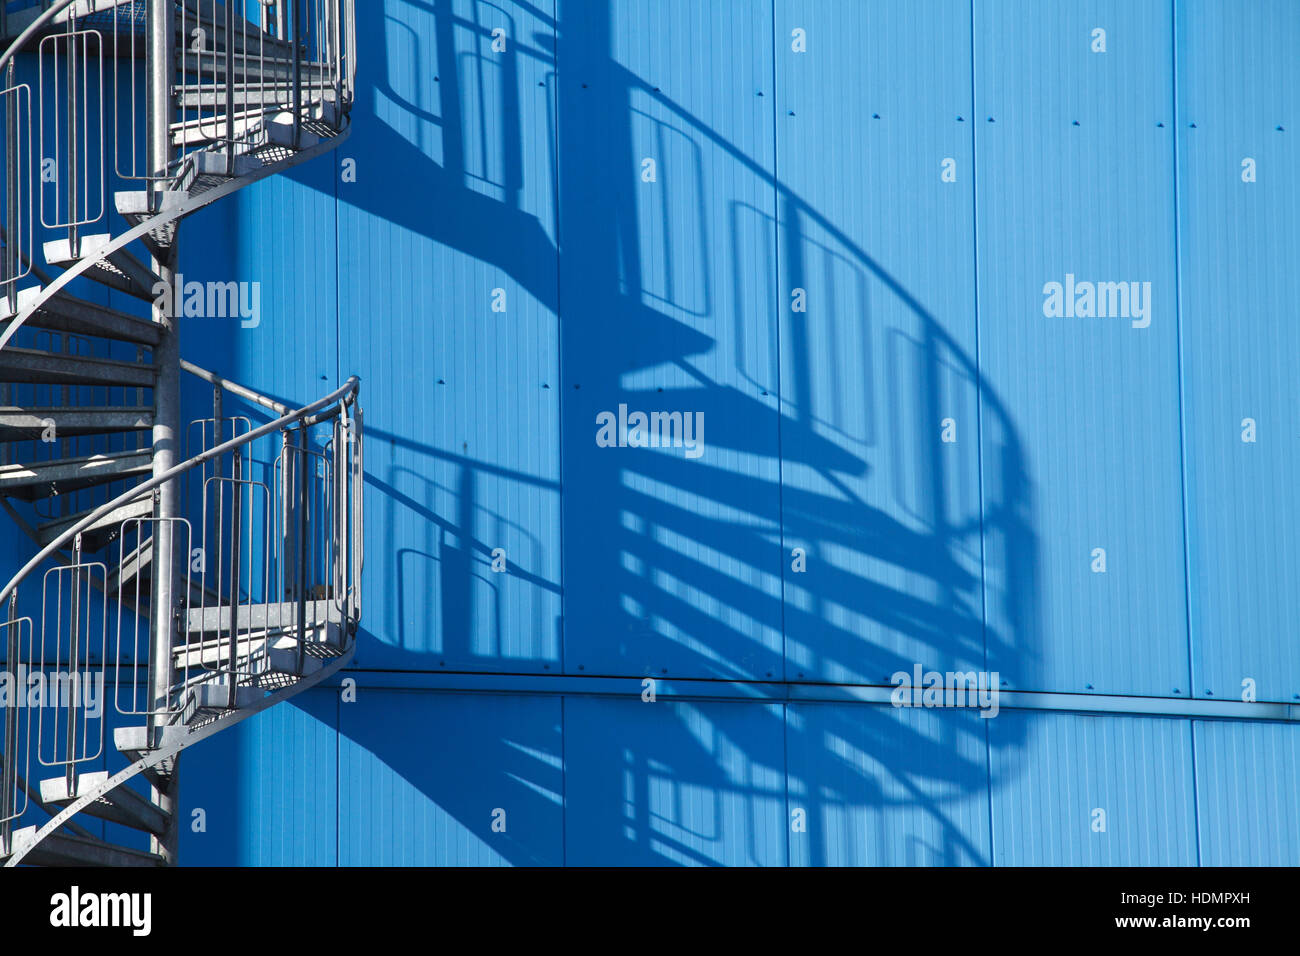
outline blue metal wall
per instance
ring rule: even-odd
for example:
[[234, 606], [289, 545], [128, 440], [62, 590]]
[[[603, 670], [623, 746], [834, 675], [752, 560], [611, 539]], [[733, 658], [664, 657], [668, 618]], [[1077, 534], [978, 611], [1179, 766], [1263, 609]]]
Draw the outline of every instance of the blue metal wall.
[[[975, 116], [979, 353], [983, 386], [998, 398], [1023, 456], [1018, 469], [1027, 479], [1028, 534], [1034, 539], [1034, 604], [1016, 685], [1040, 690], [1186, 696], [1188, 676], [1180, 457], [1171, 5], [1167, 3], [1049, 4], [1028, 2], [979, 4], [975, 10]], [[1043, 284], [1071, 275], [1083, 281], [1150, 282], [1150, 326], [1140, 329], [1124, 318], [1045, 318]], [[1001, 605], [1021, 588], [1012, 539], [990, 553], [985, 572], [1000, 585], [988, 624], [1010, 636]], [[984, 435], [985, 481], [997, 484], [1002, 435]], [[1092, 53], [1091, 30], [1106, 29], [1107, 52]], [[1092, 553], [1105, 550], [1106, 573], [1094, 573]]]
[[[1285, 0], [996, 0], [383, 0], [358, 11], [362, 69], [352, 135], [336, 156], [251, 188], [203, 217], [223, 238], [187, 224], [186, 270], [263, 282], [263, 322], [255, 331], [195, 330], [186, 354], [286, 400], [306, 402], [352, 373], [362, 376], [368, 442], [366, 608], [352, 688], [317, 690], [185, 755], [184, 811], [205, 810], [206, 830], [185, 832], [188, 863], [433, 864], [1300, 864], [1299, 728], [1271, 705], [1300, 701], [1297, 357], [1289, 281], [1299, 260], [1300, 6]], [[911, 668], [996, 671], [1009, 701], [996, 719], [961, 710], [896, 709], [864, 690]], [[704, 453], [597, 445], [597, 415], [620, 409], [704, 414]], [[1149, 282], [1149, 320], [1044, 315], [1045, 282]], [[1268, 722], [1239, 707], [1251, 687]], [[659, 679], [657, 701], [643, 700], [643, 678]]]
[[[997, 717], [790, 698], [792, 685], [883, 684], [900, 668], [997, 670], [1004, 690], [1152, 697], [1168, 713], [1239, 695], [1250, 677], [1261, 701], [1290, 701], [1300, 689], [1294, 495], [1296, 333], [1284, 315], [1289, 264], [1296, 261], [1299, 8], [1287, 3], [912, 3], [907, 0], [560, 0], [556, 3], [389, 0], [359, 20], [363, 60], [354, 133], [337, 157], [239, 197], [233, 258], [243, 275], [271, 284], [263, 329], [236, 339], [233, 374], [302, 400], [321, 378], [361, 374], [369, 437], [367, 606], [354, 703], [314, 694], [296, 719], [275, 712], [187, 757], [186, 805], [238, 806], [239, 817], [186, 836], [189, 859], [337, 863], [941, 864], [1299, 862], [1300, 837], [1250, 823], [1297, 818], [1292, 725], [1006, 709]], [[596, 417], [617, 409], [704, 412], [706, 453], [598, 446]], [[1043, 285], [1078, 280], [1150, 282], [1150, 320], [1045, 317]], [[675, 681], [668, 698], [643, 703], [639, 679], [607, 689], [605, 676]], [[309, 815], [276, 810], [279, 791], [316, 792]], [[236, 800], [198, 782], [209, 766]], [[1245, 417], [1258, 420], [1258, 442], [1241, 441]], [[1242, 158], [1256, 159], [1257, 181], [1241, 181]]]
[[[1297, 453], [1295, 358], [1300, 354], [1300, 327], [1288, 319], [1294, 265], [1300, 257], [1300, 152], [1295, 143], [1300, 121], [1300, 59], [1291, 52], [1300, 10], [1286, 1], [1253, 4], [1249, 16], [1234, 15], [1233, 7], [1197, 1], [1180, 6], [1177, 28], [1179, 140], [1177, 156], [1187, 513], [1193, 680], [1196, 694], [1236, 697], [1245, 678], [1255, 681], [1262, 699], [1300, 701], [1300, 648], [1291, 637], [1300, 618], [1300, 549], [1294, 532], [1300, 525], [1300, 507], [1293, 485], [1300, 459]], [[1242, 442], [1245, 419], [1257, 423], [1257, 442]], [[1254, 160], [1257, 182], [1243, 184], [1243, 162]], [[1215, 83], [1214, 74], [1236, 77], [1230, 84]]]

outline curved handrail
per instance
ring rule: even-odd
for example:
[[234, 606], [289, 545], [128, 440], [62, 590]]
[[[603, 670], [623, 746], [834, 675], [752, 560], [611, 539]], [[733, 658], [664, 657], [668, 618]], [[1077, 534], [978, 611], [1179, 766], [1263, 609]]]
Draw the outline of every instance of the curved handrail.
[[[276, 418], [148, 478], [83, 515], [44, 546], [0, 589], [0, 607], [17, 600], [18, 588], [49, 559], [66, 562], [61, 553], [86, 530], [126, 504], [143, 499], [183, 475], [276, 432], [288, 433], [293, 425], [301, 432], [305, 457], [308, 427], [336, 419], [335, 436], [356, 429], [347, 496], [360, 491], [351, 484], [360, 480], [362, 447], [360, 429], [359, 380], [355, 375], [327, 395], [296, 409], [178, 358], [179, 368], [247, 401], [270, 410]], [[69, 283], [129, 243], [257, 181], [337, 148], [350, 135], [352, 123], [336, 76], [334, 83], [341, 109], [320, 141], [205, 190], [184, 193], [176, 203], [149, 216], [97, 248], [95, 255], [79, 259], [52, 280], [31, 265], [41, 284], [22, 309], [15, 308], [0, 336], [0, 351], [12, 341], [19, 328]], [[351, 640], [344, 640], [341, 655], [314, 675], [304, 674], [300, 646], [298, 680], [250, 706], [244, 706], [192, 732], [181, 741], [137, 757], [127, 768], [85, 793], [52, 817], [19, 852], [12, 853], [6, 865], [15, 866], [46, 836], [68, 823], [72, 816], [129, 777], [161, 761], [182, 748], [322, 681], [346, 665], [355, 650]], [[15, 56], [65, 12], [70, 23], [89, 12], [77, 6], [79, 0], [54, 0], [0, 54], [0, 72], [15, 70]], [[342, 544], [356, 558], [348, 563], [355, 568], [342, 608], [354, 636], [358, 618], [363, 527], [360, 508], [348, 525], [336, 527], [335, 548]], [[354, 51], [352, 0], [339, 0], [346, 47]], [[349, 52], [346, 65], [346, 100], [350, 103], [354, 62]], [[170, 188], [186, 182], [184, 164]], [[298, 108], [298, 78], [294, 76], [294, 109]], [[303, 627], [303, 597], [299, 595], [299, 628]]]
[[318, 411], [336, 402], [345, 401], [350, 404], [359, 391], [360, 379], [352, 375], [342, 386], [320, 399], [188, 459], [163, 472], [152, 477], [93, 510], [61, 533], [23, 566], [0, 592], [0, 606], [4, 605], [22, 581], [43, 562], [101, 517], [149, 492], [176, 477], [262, 437], [304, 420]]
[[33, 37], [44, 28], [56, 14], [76, 2], [76, 0], [58, 0], [53, 5], [34, 20], [10, 45], [0, 56], [0, 73], [7, 66], [17, 52]]
[[280, 415], [290, 414], [291, 408], [258, 393], [252, 389], [200, 367], [182, 358], [180, 364], [181, 369], [229, 392], [237, 396], [274, 411]]
[[[0, 606], [12, 596], [30, 573], [46, 559], [61, 559], [60, 551], [64, 545], [101, 516], [176, 477], [275, 431], [297, 424], [306, 426], [340, 416], [347, 423], [360, 416], [360, 407], [353, 408], [359, 396], [360, 379], [352, 375], [343, 385], [308, 405], [292, 410], [246, 386], [221, 377], [189, 362], [182, 362], [185, 370], [237, 396], [283, 413], [270, 422], [197, 455], [129, 490], [91, 512], [58, 536], [12, 577], [0, 594]], [[182, 741], [141, 756], [109, 780], [80, 795], [77, 800], [57, 812], [50, 808], [51, 820], [42, 826], [29, 844], [13, 853], [4, 865], [15, 866], [42, 840], [61, 826], [69, 825], [70, 817], [132, 776], [166, 759], [180, 750], [226, 727], [243, 720], [281, 700], [305, 690], [342, 669], [352, 658], [355, 648], [349, 645], [341, 656], [317, 674], [305, 676], [261, 701], [244, 707], [189, 735]]]
[[[334, 134], [313, 146], [296, 151], [289, 157], [237, 177], [224, 184], [185, 201], [165, 211], [161, 211], [116, 237], [98, 250], [95, 256], [82, 259], [65, 270], [51, 283], [42, 283], [39, 293], [26, 307], [7, 320], [7, 326], [0, 334], [0, 350], [10, 343], [29, 318], [72, 281], [119, 249], [157, 229], [181, 218], [259, 180], [297, 165], [337, 148], [351, 133], [351, 117], [344, 112]], [[58, 0], [34, 20], [0, 55], [0, 74], [10, 64], [17, 52], [44, 29], [58, 13], [73, 5], [78, 0]]]
[[[181, 368], [280, 414], [279, 418], [250, 432], [208, 450], [153, 477], [94, 509], [47, 544], [11, 578], [0, 593], [0, 607], [28, 575], [101, 517], [174, 478], [251, 441], [295, 423], [315, 424], [333, 416], [314, 413], [342, 399], [349, 405], [355, 398], [360, 381], [354, 376], [329, 395], [296, 411], [181, 359]], [[27, 319], [71, 281], [111, 254], [161, 225], [165, 225], [261, 179], [336, 148], [351, 134], [351, 119], [345, 115], [337, 134], [280, 162], [270, 164], [150, 217], [112, 239], [96, 256], [85, 258], [62, 272], [52, 283], [43, 284], [40, 294], [27, 307], [13, 316], [0, 336], [0, 351], [11, 341]], [[0, 53], [0, 72], [10, 65], [15, 55], [62, 11], [78, 0], [55, 0]]]
[[316, 673], [302, 678], [293, 685], [272, 693], [262, 700], [221, 717], [204, 726], [188, 733], [184, 739], [145, 754], [100, 784], [84, 793], [65, 807], [51, 815], [51, 819], [41, 826], [27, 845], [13, 853], [4, 864], [4, 869], [19, 866], [27, 854], [48, 836], [69, 823], [70, 819], [86, 807], [138, 774], [171, 758], [184, 749], [235, 724], [240, 723], [281, 701], [319, 684], [335, 675], [350, 663], [355, 651], [355, 646]]
[[262, 179], [283, 171], [337, 148], [351, 134], [351, 120], [336, 135], [314, 146], [299, 151], [288, 158], [236, 178], [140, 223], [115, 237], [107, 244], [99, 248], [95, 257], [84, 258], [64, 271], [51, 283], [42, 287], [40, 295], [21, 312], [8, 320], [8, 326], [0, 336], [0, 349], [4, 348], [29, 318], [66, 285], [111, 254], [162, 225], [166, 225]]

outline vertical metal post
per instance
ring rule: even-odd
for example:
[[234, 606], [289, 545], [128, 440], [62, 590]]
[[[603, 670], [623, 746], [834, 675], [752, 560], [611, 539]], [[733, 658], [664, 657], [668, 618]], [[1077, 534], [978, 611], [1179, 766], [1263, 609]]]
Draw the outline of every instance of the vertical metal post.
[[81, 646], [81, 613], [80, 590], [82, 577], [81, 566], [81, 534], [74, 539], [70, 589], [71, 601], [68, 672], [71, 679], [69, 685], [71, 690], [66, 708], [67, 716], [66, 741], [67, 745], [65, 775], [68, 797], [76, 795], [77, 775], [77, 753], [78, 685], [81, 674], [80, 660]]
[[352, 573], [349, 597], [349, 613], [350, 623], [358, 620], [361, 612], [362, 576], [364, 561], [365, 536], [364, 479], [364, 431], [363, 414], [358, 390], [354, 395], [351, 442], [349, 509], [352, 519], [350, 566]]
[[[225, 66], [225, 111], [226, 169], [227, 175], [233, 176], [235, 172], [235, 154], [234, 150], [235, 130], [235, 47], [234, 0], [226, 0], [224, 5], [225, 13], [225, 43], [226, 47]], [[248, 51], [244, 51], [246, 59]]]
[[77, 119], [79, 108], [77, 74], [77, 37], [73, 32], [73, 21], [69, 19], [66, 35], [67, 83], [67, 153], [68, 229], [70, 252], [73, 256], [79, 255], [78, 216], [77, 194], [79, 186], [78, 164], [80, 148]]
[[[174, 0], [148, 0], [147, 45], [147, 135], [152, 196], [160, 196], [170, 165], [169, 123], [172, 113], [170, 88], [174, 73]], [[177, 567], [173, 521], [159, 521], [155, 534], [150, 655], [150, 729], [157, 734], [166, 723], [170, 704], [172, 665], [171, 647], [177, 619], [176, 577]], [[155, 302], [152, 319], [165, 330], [153, 356], [158, 375], [154, 389], [155, 421], [153, 429], [153, 475], [158, 475], [179, 463], [179, 339], [176, 318]], [[179, 517], [179, 483], [174, 479], [159, 487], [155, 517], [165, 519]], [[166, 788], [152, 787], [153, 802], [175, 818], [175, 776]], [[175, 285], [175, 238], [168, 259], [153, 259], [157, 277], [170, 286]], [[151, 838], [151, 848], [169, 862], [175, 861], [176, 835], [174, 826], [170, 835]]]
[[347, 407], [341, 403], [339, 414], [333, 421], [332, 464], [333, 471], [331, 484], [332, 502], [332, 552], [334, 563], [331, 572], [329, 597], [337, 602], [345, 590], [343, 583], [345, 579], [347, 561], [346, 506], [344, 479], [344, 462]]
[[[0, 818], [9, 818], [17, 811], [18, 724], [18, 695], [13, 694], [5, 708], [3, 752], [0, 752]], [[18, 668], [20, 654], [19, 649], [20, 645], [17, 618], [17, 591], [15, 590], [9, 603], [5, 667], [13, 676], [15, 683], [21, 678]], [[3, 819], [0, 823], [0, 851], [6, 850], [12, 830], [13, 819]]]
[[[0, 262], [0, 295], [8, 298], [11, 308], [17, 311], [16, 293], [21, 233], [18, 192], [20, 187], [19, 152], [18, 136], [19, 132], [18, 117], [20, 92], [16, 87], [15, 61], [11, 59], [6, 72], [5, 88], [11, 92], [3, 98], [5, 113], [5, 164], [6, 176], [5, 245], [3, 258]], [[0, 385], [0, 404], [9, 405], [11, 398], [11, 389], [8, 384]], [[0, 450], [0, 464], [8, 464], [11, 456], [10, 446], [7, 442]]]
[[328, 81], [322, 70], [322, 90], [327, 82], [334, 94], [335, 104], [341, 104], [341, 59], [342, 13], [341, 5], [327, 3], [325, 9], [328, 26], [327, 32], [329, 44], [328, 56], [317, 56], [323, 64], [328, 63], [329, 71]]
[[[212, 463], [214, 481], [213, 486], [217, 489], [216, 502], [216, 518], [215, 525], [218, 542], [220, 541], [224, 526], [224, 496], [221, 490], [220, 479], [223, 473], [224, 456], [218, 456]], [[214, 428], [212, 448], [219, 447], [223, 441], [223, 395], [220, 385], [213, 388]], [[207, 470], [206, 465], [200, 477], [200, 499], [206, 499], [206, 484]], [[218, 570], [216, 591], [220, 592], [220, 573]], [[204, 566], [206, 570], [208, 555], [204, 553]], [[201, 501], [200, 508], [205, 509], [206, 501]], [[203, 602], [206, 606], [206, 597]]]
[[307, 572], [306, 547], [306, 526], [308, 507], [308, 431], [304, 424], [299, 429], [298, 480], [298, 508], [295, 537], [296, 541], [297, 601], [297, 673], [301, 675], [305, 667]]
[[164, 189], [162, 180], [167, 174], [171, 156], [169, 137], [169, 125], [171, 118], [171, 86], [173, 75], [174, 40], [173, 36], [175, 3], [170, 0], [148, 0], [146, 88], [147, 108], [147, 138], [150, 173], [155, 178], [150, 185], [155, 195]]
[[301, 119], [301, 82], [302, 56], [300, 48], [302, 41], [302, 23], [303, 17], [302, 0], [291, 0], [292, 6], [292, 41], [291, 59], [292, 83], [293, 147], [298, 150], [300, 143]]
[[229, 651], [229, 690], [228, 707], [236, 707], [238, 686], [237, 671], [240, 595], [242, 536], [242, 453], [237, 449], [233, 453], [232, 512], [231, 575], [230, 588], [230, 624], [228, 645]]
[[19, 188], [18, 110], [20, 93], [16, 86], [15, 62], [11, 60], [7, 69], [6, 88], [11, 91], [5, 102], [6, 142], [6, 225], [3, 294], [9, 297], [11, 306], [16, 312], [16, 279], [19, 267], [18, 256], [21, 239], [18, 192]]
[[[61, 504], [59, 512], [62, 516], [66, 516], [76, 511], [76, 494], [64, 494], [57, 497]], [[60, 457], [64, 459], [72, 458], [74, 454], [74, 439], [66, 434], [59, 441], [61, 452]], [[59, 350], [63, 355], [72, 355], [72, 344], [69, 334], [65, 332], [58, 335]], [[60, 388], [60, 402], [65, 407], [73, 406], [73, 386], [65, 385]]]
[[279, 479], [279, 495], [280, 543], [279, 594], [275, 600], [284, 601], [292, 596], [292, 582], [293, 578], [292, 561], [291, 515], [293, 510], [292, 483], [292, 475], [291, 471], [293, 440], [290, 429], [286, 428], [280, 432], [281, 441]]

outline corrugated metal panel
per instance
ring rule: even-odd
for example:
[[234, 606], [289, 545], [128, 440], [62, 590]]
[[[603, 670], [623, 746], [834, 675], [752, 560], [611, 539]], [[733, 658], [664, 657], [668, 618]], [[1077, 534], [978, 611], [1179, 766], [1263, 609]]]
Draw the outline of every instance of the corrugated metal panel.
[[994, 861], [996, 865], [1167, 865], [1196, 865], [1197, 859], [1191, 730], [1188, 720], [1007, 712], [989, 722], [991, 803]]
[[785, 865], [787, 852], [782, 705], [753, 703], [682, 702], [565, 698], [565, 862], [575, 865]]
[[[336, 161], [324, 160], [299, 166], [290, 175], [272, 176], [236, 194], [231, 203], [234, 213], [228, 237], [235, 254], [232, 278], [257, 283], [258, 314], [253, 318], [205, 320], [225, 324], [225, 340], [238, 343], [238, 361], [222, 367], [233, 379], [270, 393], [295, 407], [306, 404], [332, 389], [339, 371], [336, 206], [334, 195]], [[201, 272], [186, 278], [219, 279], [210, 266], [195, 265]], [[193, 360], [203, 366], [206, 355], [198, 351]]]
[[[703, 4], [689, 0], [638, 0], [618, 4], [562, 3], [559, 163], [561, 191], [565, 473], [565, 672], [680, 675], [770, 678], [781, 673], [779, 513], [777, 456], [775, 292], [772, 169], [771, 17], [768, 2]], [[597, 447], [597, 417], [604, 411], [616, 416], [621, 405], [631, 412], [704, 416], [700, 455], [685, 448]]]
[[943, 670], [984, 665], [978, 469], [978, 373], [975, 362], [973, 186], [969, 3], [939, 4], [781, 1], [777, 6], [776, 51], [781, 354], [783, 523], [786, 549], [805, 549], [807, 571], [786, 570], [787, 676], [791, 679], [879, 683], [916, 662]]
[[364, 690], [354, 703], [341, 703], [339, 852], [341, 865], [559, 865], [563, 859], [563, 781], [560, 698], [435, 694]]
[[[1300, 648], [1292, 638], [1300, 615], [1300, 539], [1300, 503], [1294, 490], [1300, 463], [1295, 417], [1300, 328], [1293, 319], [1295, 267], [1300, 258], [1300, 150], [1295, 144], [1300, 122], [1300, 6], [1289, 2], [1263, 2], [1247, 8], [1193, 1], [1178, 4], [1178, 38], [1180, 239], [1193, 650], [1197, 694], [1239, 698], [1245, 679], [1253, 680], [1258, 700], [1300, 699]], [[1255, 182], [1243, 182], [1245, 160], [1253, 160]], [[1256, 441], [1246, 443], [1247, 419], [1253, 420]]]
[[1202, 864], [1209, 866], [1296, 866], [1300, 861], [1300, 727], [1286, 724], [1207, 721], [1197, 721], [1194, 726], [1197, 779], [1198, 823]]
[[801, 865], [936, 866], [988, 864], [990, 860], [985, 718], [970, 710], [932, 710], [861, 705], [818, 704], [789, 706], [786, 732], [790, 813], [806, 810], [806, 831], [791, 831], [790, 862]]
[[[314, 689], [192, 747], [183, 757], [180, 818], [180, 857], [188, 865], [289, 866], [331, 866], [337, 864], [338, 788], [337, 692]], [[201, 810], [205, 831], [197, 832], [195, 810]]]
[[[977, 4], [975, 15], [980, 361], [987, 384], [1005, 406], [1025, 458], [1021, 495], [1011, 505], [1024, 517], [1020, 540], [990, 541], [986, 552], [990, 633], [1007, 634], [1017, 623], [1019, 594], [1032, 593], [1039, 604], [1022, 621], [1016, 652], [1024, 659], [1016, 686], [1051, 691], [1187, 695], [1188, 681], [1180, 459], [1174, 230], [1171, 29], [1169, 5], [1115, 2], [1086, 5], [1022, 2]], [[1066, 283], [1149, 282], [1149, 327], [1135, 329], [1132, 317], [1047, 317], [1046, 282]], [[985, 487], [997, 488], [996, 464], [1007, 454], [1008, 439], [989, 421], [983, 439]], [[1106, 30], [1106, 53], [1092, 53], [1094, 29]], [[1094, 549], [1105, 549], [1106, 573], [1094, 573]], [[1107, 297], [1107, 311], [1123, 312], [1117, 294]], [[1019, 551], [1022, 544], [1038, 552], [1029, 563]]]
[[[261, 184], [186, 221], [182, 270], [189, 278], [262, 282], [261, 324], [195, 319], [183, 329], [185, 356], [297, 403], [360, 373], [369, 435], [370, 537], [362, 667], [679, 675], [879, 682], [914, 661], [942, 670], [988, 665], [1017, 689], [1235, 697], [1248, 676], [1266, 700], [1300, 694], [1300, 654], [1285, 641], [1298, 618], [1294, 442], [1287, 435], [1299, 334], [1286, 323], [1288, 268], [1297, 256], [1298, 9], [1284, 0], [1263, 0], [1246, 11], [1204, 0], [1157, 3], [889, 2], [632, 0], [553, 3], [391, 0], [358, 18], [362, 46], [354, 134], [338, 154]], [[837, 704], [705, 703], [382, 691], [364, 686], [355, 705], [315, 691], [197, 747], [183, 759], [182, 858], [187, 863], [1196, 863], [1224, 863], [1297, 863], [1295, 727], [1214, 721], [1195, 729], [1185, 720], [1007, 712], [986, 723], [975, 714]], [[705, 413], [704, 454], [596, 447], [596, 415], [619, 408]], [[1152, 322], [1043, 316], [1044, 282], [1151, 281]], [[1180, 326], [1195, 684], [1189, 687], [1179, 451]], [[205, 415], [210, 390], [187, 383], [187, 411]], [[562, 643], [560, 524], [570, 567]], [[6, 568], [32, 551], [0, 534]], [[790, 548], [807, 549], [808, 572], [792, 573]], [[1093, 547], [1107, 549], [1107, 574], [1091, 573]], [[493, 548], [504, 548], [510, 572], [490, 571]], [[1258, 442], [1240, 441], [1245, 417], [1257, 420]]]
[[[356, 161], [356, 182], [339, 181], [340, 371], [361, 375], [367, 434], [368, 525], [366, 627], [375, 639], [364, 643], [358, 663], [365, 667], [544, 670], [559, 661], [559, 440], [556, 264], [553, 191], [551, 62], [554, 37], [549, 4], [500, 6], [480, 0], [443, 0], [433, 5], [392, 3], [364, 18], [353, 134], [333, 162]], [[500, 547], [508, 571], [492, 572], [493, 552]], [[492, 50], [496, 29], [504, 30], [505, 52]]]

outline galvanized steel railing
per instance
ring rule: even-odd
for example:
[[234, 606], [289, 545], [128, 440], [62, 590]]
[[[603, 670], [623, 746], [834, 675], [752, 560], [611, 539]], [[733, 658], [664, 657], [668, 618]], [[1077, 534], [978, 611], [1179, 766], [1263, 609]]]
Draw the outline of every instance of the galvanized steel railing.
[[[0, 676], [23, 693], [0, 696], [4, 746], [0, 763], [0, 849], [31, 802], [30, 776], [33, 766], [61, 769], [73, 794], [82, 766], [100, 760], [105, 747], [106, 708], [92, 715], [89, 696], [104, 692], [111, 648], [115, 713], [161, 726], [191, 725], [202, 710], [235, 707], [240, 689], [269, 690], [308, 673], [313, 663], [348, 653], [361, 612], [361, 572], [364, 559], [363, 430], [357, 378], [296, 412], [186, 362], [186, 370], [214, 384], [214, 420], [221, 420], [222, 391], [256, 398], [282, 415], [223, 442], [218, 438], [182, 463], [98, 507], [35, 555], [0, 591], [0, 604], [10, 614], [0, 627], [6, 658]], [[109, 587], [109, 570], [103, 562], [82, 560], [79, 543], [82, 532], [99, 518], [169, 482], [188, 476], [200, 478], [203, 520], [197, 533], [186, 519], [132, 518], [122, 522], [116, 589]], [[127, 560], [157, 537], [144, 529], [168, 521], [184, 531], [186, 567], [178, 567], [180, 600], [173, 610], [151, 608]], [[176, 622], [165, 658], [173, 661], [165, 707], [153, 706], [149, 618], [171, 612]], [[39, 627], [16, 613], [19, 588], [51, 557], [72, 544], [73, 561], [44, 573]], [[265, 667], [276, 638], [288, 637], [290, 666]], [[259, 467], [277, 479], [268, 484], [251, 477], [259, 441], [271, 444]], [[268, 495], [262, 509], [240, 508], [258, 486]], [[204, 686], [219, 686], [228, 697], [226, 705], [198, 694]], [[108, 594], [116, 596], [115, 640], [110, 640]], [[311, 432], [328, 425], [329, 439], [313, 449]], [[257, 582], [247, 568], [260, 559], [267, 569]]]
[[[36, 230], [64, 230], [71, 250], [95, 227], [109, 224], [111, 183], [138, 182], [146, 186], [160, 212], [163, 192], [187, 187], [203, 174], [234, 176], [247, 171], [249, 158], [265, 161], [287, 156], [337, 129], [352, 100], [355, 69], [355, 0], [259, 0], [260, 25], [237, 13], [235, 0], [172, 0], [168, 56], [151, 54], [146, 0], [58, 0], [7, 13], [6, 20], [40, 13], [0, 57], [0, 104], [5, 106], [6, 163], [3, 254], [0, 258], [0, 297], [8, 297], [8, 314], [16, 312], [16, 281], [28, 275], [38, 255]], [[69, 29], [38, 40], [35, 87], [18, 77], [16, 52], [62, 21]], [[141, 108], [150, 86], [162, 84], [171, 90], [171, 113], [161, 118]], [[154, 141], [165, 136], [166, 149]]]
[[[0, 591], [0, 720], [0, 859], [10, 852], [15, 824], [40, 797], [29, 780], [36, 767], [60, 771], [73, 805], [45, 826], [86, 833], [61, 818], [95, 794], [78, 794], [78, 776], [105, 753], [106, 713], [88, 698], [112, 676], [113, 711], [143, 724], [148, 733], [190, 729], [239, 714], [244, 692], [278, 691], [350, 652], [361, 608], [363, 441], [357, 379], [296, 411], [179, 359], [170, 360], [213, 385], [213, 415], [192, 425], [196, 443], [178, 465], [155, 452], [153, 476], [123, 491], [121, 482], [60, 496], [54, 515], [69, 522]], [[0, 35], [17, 37], [0, 56], [5, 164], [0, 261], [0, 349], [11, 343], [24, 322], [76, 277], [197, 207], [336, 144], [345, 134], [355, 71], [355, 0], [262, 0], [252, 21], [230, 0], [42, 0], [23, 6], [0, 2]], [[107, 386], [23, 385], [25, 404], [117, 406]], [[142, 185], [147, 202], [127, 230], [111, 236], [112, 190], [120, 182]], [[93, 356], [94, 344], [80, 335], [40, 330], [19, 340], [65, 357]], [[83, 556], [83, 533], [106, 524], [115, 528], [116, 566]], [[233, 395], [274, 412], [275, 419], [260, 426], [223, 412], [223, 395]], [[18, 594], [50, 559], [62, 565], [43, 572], [39, 616], [18, 616]], [[76, 458], [92, 447], [75, 436], [61, 438], [47, 454]], [[157, 504], [180, 484], [190, 497], [187, 518]], [[61, 253], [55, 278], [39, 265], [52, 234]], [[34, 52], [34, 77], [19, 78], [18, 50]], [[152, 582], [172, 602], [157, 601], [145, 582], [149, 568]], [[145, 388], [140, 388], [121, 407], [145, 405]], [[121, 440], [147, 451], [144, 432]], [[20, 293], [18, 282], [30, 276], [42, 285]], [[27, 688], [45, 688], [35, 707]], [[135, 351], [137, 364], [150, 358], [145, 346]], [[15, 400], [5, 384], [0, 404]]]

